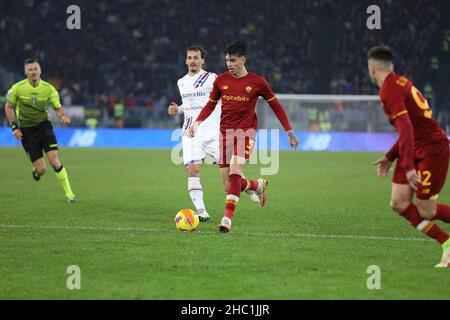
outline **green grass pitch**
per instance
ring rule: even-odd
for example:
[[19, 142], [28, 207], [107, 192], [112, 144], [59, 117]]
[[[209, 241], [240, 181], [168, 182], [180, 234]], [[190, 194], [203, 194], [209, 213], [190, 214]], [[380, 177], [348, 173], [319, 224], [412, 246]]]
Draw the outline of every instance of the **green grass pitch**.
[[[223, 214], [225, 196], [223, 191], [217, 166], [205, 166], [201, 174], [207, 208], [213, 220], [202, 224], [195, 233], [182, 233], [176, 230], [173, 221], [178, 210], [193, 207], [187, 192], [187, 181], [184, 169], [171, 163], [169, 150], [77, 149], [60, 150], [61, 161], [66, 166], [78, 203], [65, 204], [63, 192], [50, 167], [40, 182], [32, 181], [31, 165], [20, 148], [0, 148], [0, 298], [5, 299], [450, 299], [450, 270], [434, 269], [441, 255], [441, 248], [410, 226], [408, 222], [389, 209], [390, 181], [379, 181], [371, 164], [381, 154], [369, 153], [336, 153], [282, 152], [279, 174], [268, 177], [267, 206], [261, 209], [243, 194], [237, 208], [231, 234], [220, 234], [216, 228]], [[81, 290], [69, 290], [65, 284], [69, 276], [66, 272], [69, 265], [78, 265], [81, 271]], [[368, 290], [367, 285], [370, 265], [378, 265], [381, 271], [381, 289]], [[259, 176], [259, 167], [251, 164], [244, 173], [251, 179]], [[448, 182], [440, 197], [441, 202], [450, 203], [450, 188]], [[440, 226], [450, 232], [450, 226], [438, 222]]]

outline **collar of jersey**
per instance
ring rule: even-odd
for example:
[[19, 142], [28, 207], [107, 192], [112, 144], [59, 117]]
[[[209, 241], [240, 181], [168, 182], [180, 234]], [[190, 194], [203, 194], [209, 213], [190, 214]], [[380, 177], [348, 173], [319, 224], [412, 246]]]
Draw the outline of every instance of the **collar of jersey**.
[[32, 86], [32, 85], [28, 79], [26, 79], [27, 83], [32, 89], [36, 89], [40, 87], [42, 83], [42, 79], [39, 79], [39, 83], [38, 84], [36, 87]]
[[201, 76], [205, 73], [205, 70], [201, 69], [196, 75], [190, 76], [188, 72], [189, 79], [190, 77], [191, 79], [197, 76], [199, 77], [195, 80], [195, 81], [199, 80]]

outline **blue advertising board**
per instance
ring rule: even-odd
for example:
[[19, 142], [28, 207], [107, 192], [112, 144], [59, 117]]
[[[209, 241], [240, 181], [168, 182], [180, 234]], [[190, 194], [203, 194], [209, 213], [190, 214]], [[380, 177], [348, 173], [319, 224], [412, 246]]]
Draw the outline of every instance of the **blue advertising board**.
[[[104, 148], [155, 148], [162, 149], [166, 148], [170, 149], [180, 144], [181, 140], [181, 130], [177, 129], [173, 130], [169, 129], [122, 129], [100, 128], [96, 129], [76, 128], [55, 128], [54, 130], [60, 147], [81, 147]], [[382, 152], [387, 150], [395, 143], [397, 136], [396, 132], [388, 133], [344, 132], [304, 132], [298, 131], [297, 134], [300, 140], [300, 150], [307, 151], [365, 151]], [[259, 130], [257, 142], [260, 149], [264, 149], [279, 146], [279, 150], [290, 150], [286, 133], [275, 130]], [[14, 139], [10, 129], [3, 126], [0, 130], [0, 146], [20, 146], [20, 142]]]

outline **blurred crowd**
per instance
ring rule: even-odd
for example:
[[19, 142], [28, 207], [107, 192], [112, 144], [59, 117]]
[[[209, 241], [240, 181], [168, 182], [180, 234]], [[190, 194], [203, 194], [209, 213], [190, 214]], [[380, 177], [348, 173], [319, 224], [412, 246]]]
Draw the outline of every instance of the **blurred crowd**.
[[207, 69], [219, 73], [225, 70], [223, 51], [226, 45], [237, 38], [249, 43], [248, 68], [266, 77], [277, 93], [303, 93], [374, 94], [378, 90], [368, 82], [366, 67], [366, 51], [372, 46], [382, 43], [389, 45], [394, 49], [398, 71], [420, 82], [422, 86], [434, 84], [431, 76], [433, 53], [440, 50], [444, 0], [413, 0], [379, 1], [382, 15], [382, 30], [367, 30], [366, 25], [368, 1], [287, 0], [277, 1], [244, 0], [214, 1], [188, 0], [183, 1], [163, 0], [76, 1], [81, 9], [81, 30], [68, 30], [66, 25], [68, 1], [34, 0], [0, 1], [0, 88], [2, 95], [12, 83], [23, 78], [23, 60], [34, 55], [41, 60], [43, 78], [49, 80], [58, 87], [64, 104], [105, 108], [113, 117], [113, 109], [119, 100], [128, 108], [145, 108], [155, 121], [167, 119], [166, 106], [172, 100], [180, 102], [175, 82], [186, 73], [185, 50], [191, 43], [202, 43], [208, 52]]

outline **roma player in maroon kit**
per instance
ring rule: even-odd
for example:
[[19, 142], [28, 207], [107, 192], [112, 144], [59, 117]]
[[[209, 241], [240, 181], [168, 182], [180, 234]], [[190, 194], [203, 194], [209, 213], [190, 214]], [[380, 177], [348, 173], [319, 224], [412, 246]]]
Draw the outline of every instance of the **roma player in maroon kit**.
[[[432, 117], [432, 112], [426, 100], [409, 79], [395, 74], [391, 49], [383, 46], [372, 48], [368, 54], [368, 68], [372, 82], [380, 87], [380, 98], [385, 112], [391, 124], [395, 127], [399, 137], [397, 142], [385, 156], [374, 163], [378, 168], [378, 177], [386, 178], [393, 161], [397, 160], [393, 178], [391, 200], [391, 208], [405, 218], [417, 229], [440, 243], [443, 249], [442, 260], [435, 267], [450, 267], [450, 244], [449, 235], [431, 221], [438, 219], [445, 222], [450, 222], [450, 207], [437, 202], [439, 194], [444, 185], [449, 163], [449, 142], [446, 134]], [[416, 197], [415, 205], [413, 201], [414, 192]]]
[[257, 116], [255, 112], [257, 99], [260, 95], [267, 101], [288, 134], [290, 144], [293, 149], [297, 148], [299, 142], [295, 135], [286, 113], [276, 98], [270, 86], [264, 78], [254, 73], [246, 71], [246, 43], [234, 42], [226, 48], [225, 55], [228, 71], [221, 74], [216, 78], [208, 102], [199, 115], [191, 128], [191, 135], [194, 136], [198, 127], [213, 111], [218, 101], [222, 98], [222, 108], [220, 128], [221, 135], [220, 140], [220, 163], [221, 173], [227, 192], [225, 214], [219, 226], [220, 232], [229, 232], [231, 228], [231, 220], [242, 191], [254, 190], [260, 198], [260, 206], [264, 206], [266, 199], [265, 190], [268, 182], [262, 178], [255, 181], [250, 181], [242, 178], [244, 165], [250, 158], [256, 137], [257, 123]]

